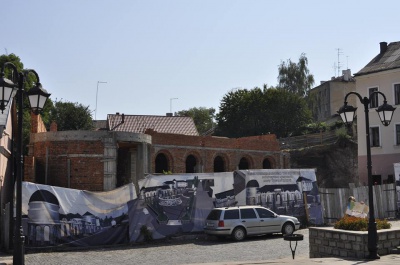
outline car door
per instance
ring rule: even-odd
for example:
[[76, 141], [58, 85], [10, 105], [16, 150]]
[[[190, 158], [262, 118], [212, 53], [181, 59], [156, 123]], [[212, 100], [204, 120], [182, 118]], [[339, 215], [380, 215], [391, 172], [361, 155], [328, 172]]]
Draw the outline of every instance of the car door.
[[251, 235], [252, 234], [258, 234], [260, 233], [259, 226], [259, 220], [253, 208], [243, 208], [245, 209], [240, 209], [240, 216], [242, 224], [247, 228], [247, 234]]
[[273, 212], [265, 208], [256, 208], [257, 213], [259, 217], [260, 222], [260, 226], [259, 228], [262, 234], [263, 233], [267, 233], [265, 234], [272, 233], [279, 233], [281, 229], [281, 224], [279, 220], [279, 218], [276, 218], [276, 214]]

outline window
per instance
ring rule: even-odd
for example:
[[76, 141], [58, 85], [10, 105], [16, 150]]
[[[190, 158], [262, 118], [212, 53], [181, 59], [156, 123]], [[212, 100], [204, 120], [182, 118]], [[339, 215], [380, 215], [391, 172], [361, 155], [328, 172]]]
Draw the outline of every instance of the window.
[[[377, 108], [378, 106], [378, 94], [375, 94], [371, 97], [370, 98], [370, 108]], [[371, 96], [372, 93], [378, 91], [378, 88], [376, 87], [374, 88], [370, 88], [369, 91], [369, 95]]]
[[237, 210], [226, 210], [224, 214], [224, 218], [225, 220], [232, 219], [239, 219], [239, 210], [235, 209]]
[[207, 218], [207, 220], [219, 220], [220, 216], [222, 211], [220, 210], [212, 210], [209, 214]]
[[400, 145], [400, 124], [396, 124], [395, 126], [396, 126], [395, 130], [396, 140], [396, 145]]
[[380, 142], [379, 127], [371, 127], [370, 130], [370, 141], [371, 147], [378, 147], [380, 146]]
[[253, 209], [249, 208], [251, 209], [240, 209], [241, 217], [241, 219], [255, 219], [257, 218], [255, 213]]
[[400, 84], [395, 84], [394, 87], [394, 91], [395, 105], [399, 105], [400, 103]]
[[260, 218], [271, 218], [275, 217], [275, 214], [272, 212], [266, 209], [262, 208], [256, 208], [256, 210]]

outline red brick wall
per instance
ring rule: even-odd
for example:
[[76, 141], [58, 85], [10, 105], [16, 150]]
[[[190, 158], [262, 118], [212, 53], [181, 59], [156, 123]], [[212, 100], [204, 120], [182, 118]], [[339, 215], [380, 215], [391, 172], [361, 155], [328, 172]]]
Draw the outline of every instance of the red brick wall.
[[240, 149], [254, 150], [271, 151], [280, 151], [279, 143], [277, 140], [275, 135], [266, 135], [249, 137], [237, 138], [214, 137], [210, 136], [190, 136], [174, 134], [164, 134], [153, 132], [149, 133], [152, 137], [152, 144], [160, 145], [164, 145], [193, 146], [199, 146], [211, 148], [217, 148]]
[[103, 191], [104, 164], [102, 160], [104, 147], [102, 141], [54, 141], [50, 142], [41, 142], [33, 144], [34, 159], [31, 157], [26, 157], [25, 162], [25, 180], [37, 182], [36, 176], [42, 176], [42, 180], [45, 173], [46, 157], [46, 148], [48, 148], [48, 153], [47, 184], [57, 186], [68, 187], [68, 159], [70, 162], [70, 188], [94, 191]]
[[38, 133], [45, 132], [47, 131], [41, 117], [41, 115], [37, 115], [32, 112], [31, 113], [31, 133]]
[[[237, 169], [240, 159], [246, 157], [252, 169], [263, 169], [263, 160], [268, 158], [273, 168], [283, 168], [288, 165], [286, 157], [281, 165], [281, 153], [275, 135], [268, 135], [231, 139], [221, 137], [201, 136], [190, 136], [170, 134], [160, 134], [153, 131], [148, 131], [152, 138], [152, 144], [150, 153], [151, 159], [151, 172], [155, 172], [155, 157], [161, 152], [167, 156], [170, 164], [170, 168], [173, 173], [186, 173], [186, 158], [190, 155], [195, 156], [199, 164], [203, 165], [203, 172], [214, 172], [214, 158], [219, 155], [225, 160], [225, 171], [233, 171]], [[25, 180], [44, 183], [46, 160], [46, 148], [48, 151], [47, 184], [64, 187], [68, 187], [68, 159], [70, 163], [70, 188], [94, 191], [103, 191], [104, 167], [103, 157], [104, 151], [104, 143], [100, 140], [83, 140], [69, 141], [65, 138], [65, 141], [49, 141], [33, 143], [30, 148], [30, 156], [25, 157]], [[117, 173], [117, 181], [122, 179], [121, 170], [125, 167], [124, 163], [130, 163], [130, 157], [125, 159], [118, 157]], [[129, 152], [119, 152], [119, 156], [130, 156]], [[40, 118], [34, 117], [36, 122], [41, 123]], [[36, 125], [36, 130], [41, 131], [41, 126]]]
[[275, 135], [267, 135], [239, 138], [232, 139], [223, 137], [201, 136], [189, 136], [173, 134], [162, 134], [152, 131], [148, 131], [152, 136], [151, 160], [152, 162], [152, 172], [155, 172], [155, 158], [159, 153], [163, 153], [168, 157], [170, 170], [174, 173], [186, 173], [186, 159], [188, 155], [194, 155], [199, 163], [203, 165], [203, 172], [214, 172], [214, 158], [217, 156], [222, 156], [225, 162], [226, 171], [233, 171], [237, 169], [239, 162], [242, 157], [246, 157], [252, 169], [263, 169], [263, 160], [267, 158], [270, 161], [272, 168], [284, 168], [280, 163], [280, 147]]

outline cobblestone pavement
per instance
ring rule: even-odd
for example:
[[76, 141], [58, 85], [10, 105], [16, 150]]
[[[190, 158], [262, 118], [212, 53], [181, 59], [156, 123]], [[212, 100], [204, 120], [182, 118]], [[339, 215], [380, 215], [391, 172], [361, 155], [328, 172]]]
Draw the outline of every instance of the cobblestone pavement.
[[[127, 264], [154, 265], [160, 264], [169, 265], [177, 265], [203, 263], [253, 261], [271, 261], [284, 258], [290, 262], [292, 255], [290, 247], [290, 242], [284, 241], [282, 235], [276, 235], [250, 238], [241, 242], [234, 242], [230, 240], [224, 240], [220, 241], [212, 237], [207, 237], [203, 235], [198, 235], [197, 238], [192, 236], [182, 238], [178, 237], [174, 239], [155, 242], [147, 244], [136, 244], [127, 246], [108, 248], [101, 248], [90, 250], [60, 252], [40, 253], [26, 253], [25, 260], [27, 265], [42, 265], [83, 264], [87, 265], [114, 264], [122, 265]], [[308, 229], [303, 229], [296, 232], [304, 235], [304, 241], [299, 241], [295, 254], [295, 259], [306, 261], [309, 255]], [[393, 228], [400, 228], [400, 220], [395, 221], [391, 221]], [[7, 256], [0, 257], [0, 264]], [[292, 247], [295, 248], [295, 243], [292, 243]], [[13, 257], [8, 256], [9, 259]]]
[[[257, 260], [266, 260], [283, 258], [292, 256], [288, 240], [284, 241], [282, 235], [278, 235], [253, 237], [241, 242], [234, 242], [228, 239], [224, 240], [218, 240], [213, 237], [198, 236], [197, 238], [187, 239], [176, 239], [166, 240], [162, 242], [147, 244], [137, 244], [129, 246], [116, 248], [106, 248], [91, 250], [61, 252], [39, 253], [29, 253], [25, 255], [25, 263], [28, 265], [44, 265], [83, 264], [88, 265], [111, 264], [116, 264], [120, 265], [127, 264], [154, 265], [160, 264], [169, 265], [236, 261]], [[296, 232], [304, 235], [304, 240], [299, 242], [296, 251], [296, 256], [308, 256], [309, 252], [308, 235], [308, 229], [303, 229]], [[296, 245], [292, 243], [293, 248]]]

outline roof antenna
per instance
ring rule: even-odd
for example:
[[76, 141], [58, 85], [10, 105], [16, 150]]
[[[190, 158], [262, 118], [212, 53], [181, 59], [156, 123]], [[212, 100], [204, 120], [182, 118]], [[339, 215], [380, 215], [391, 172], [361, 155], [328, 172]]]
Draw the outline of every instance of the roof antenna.
[[342, 49], [338, 48], [337, 47], [338, 55], [338, 63], [337, 68], [338, 72], [338, 76], [340, 76], [340, 70], [341, 66], [340, 59], [340, 55], [343, 54]]

